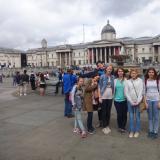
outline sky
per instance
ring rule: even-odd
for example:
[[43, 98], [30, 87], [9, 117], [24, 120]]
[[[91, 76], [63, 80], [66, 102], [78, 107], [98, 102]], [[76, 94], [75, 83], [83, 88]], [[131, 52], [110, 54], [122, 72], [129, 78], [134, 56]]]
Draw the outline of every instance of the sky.
[[103, 27], [107, 24], [107, 20], [109, 20], [111, 25], [116, 29], [116, 38], [129, 37], [134, 37], [132, 38], [147, 36], [155, 36], [160, 34], [160, 0], [0, 0], [0, 47], [8, 48], [12, 48], [24, 50], [41, 47], [41, 41], [44, 37], [47, 41], [49, 46], [61, 45], [66, 44], [73, 44], [85, 42], [90, 42], [101, 39], [101, 32]]

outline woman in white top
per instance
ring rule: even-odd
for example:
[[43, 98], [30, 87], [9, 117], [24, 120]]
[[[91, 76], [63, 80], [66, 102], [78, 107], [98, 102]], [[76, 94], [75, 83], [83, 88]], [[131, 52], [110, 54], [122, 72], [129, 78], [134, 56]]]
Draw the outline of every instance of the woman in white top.
[[149, 128], [148, 137], [151, 138], [156, 138], [158, 137], [159, 119], [159, 113], [158, 104], [160, 100], [160, 83], [155, 69], [153, 68], [149, 68], [146, 73], [144, 85], [145, 87], [144, 92], [145, 90], [145, 97], [144, 95], [147, 110], [148, 114]]
[[[125, 93], [128, 103], [129, 121], [129, 129], [130, 133], [129, 136], [130, 138], [135, 137], [136, 139], [139, 135], [140, 129], [140, 109], [139, 105], [142, 99], [143, 91], [143, 83], [142, 79], [138, 78], [138, 71], [136, 69], [132, 69], [130, 72], [131, 79], [130, 77], [130, 79], [126, 81], [125, 86]], [[135, 120], [134, 120], [134, 116], [135, 118]], [[133, 122], [135, 121], [136, 121], [137, 122]]]

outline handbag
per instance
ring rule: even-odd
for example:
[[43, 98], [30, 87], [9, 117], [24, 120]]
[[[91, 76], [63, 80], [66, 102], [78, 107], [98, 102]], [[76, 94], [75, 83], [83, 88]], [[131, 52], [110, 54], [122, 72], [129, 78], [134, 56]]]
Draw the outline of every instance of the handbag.
[[[144, 112], [142, 111], [146, 110], [146, 104], [143, 96], [142, 99], [140, 103], [139, 102], [140, 112]], [[136, 89], [132, 80], [131, 81], [133, 85], [133, 87], [137, 97], [138, 99], [138, 95]]]

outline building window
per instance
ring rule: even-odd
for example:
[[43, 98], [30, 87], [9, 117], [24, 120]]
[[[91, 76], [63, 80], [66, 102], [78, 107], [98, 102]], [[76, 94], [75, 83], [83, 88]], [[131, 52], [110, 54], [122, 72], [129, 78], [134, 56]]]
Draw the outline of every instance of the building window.
[[142, 48], [142, 53], [144, 53], [145, 49], [146, 48]]
[[79, 53], [79, 58], [80, 56], [80, 51]]
[[151, 53], [152, 52], [152, 48], [149, 48], [149, 52]]
[[74, 65], [76, 65], [76, 61], [74, 59]]
[[79, 65], [81, 65], [81, 60], [79, 60]]

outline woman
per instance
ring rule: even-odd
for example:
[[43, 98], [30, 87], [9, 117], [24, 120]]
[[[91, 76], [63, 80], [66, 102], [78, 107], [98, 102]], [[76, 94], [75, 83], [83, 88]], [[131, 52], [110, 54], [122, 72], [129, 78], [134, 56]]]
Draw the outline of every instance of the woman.
[[79, 78], [77, 81], [77, 84], [73, 86], [73, 88], [71, 92], [71, 100], [73, 107], [74, 112], [75, 110], [75, 120], [73, 132], [75, 133], [79, 133], [77, 134], [81, 133], [81, 137], [84, 138], [87, 136], [85, 128], [83, 124], [82, 117], [81, 113], [83, 105], [83, 91], [82, 87], [84, 83], [84, 82], [83, 78]]
[[[131, 69], [130, 74], [130, 79], [126, 81], [125, 86], [125, 95], [127, 99], [128, 103], [129, 121], [130, 119], [129, 125], [129, 129], [130, 133], [129, 134], [129, 138], [133, 138], [133, 137], [137, 138], [139, 137], [140, 127], [140, 109], [139, 105], [142, 100], [143, 88], [143, 83], [142, 79], [138, 78], [138, 71], [135, 69]], [[135, 121], [137, 122], [134, 122], [134, 118], [135, 116]]]
[[127, 115], [127, 103], [126, 98], [124, 92], [124, 88], [126, 80], [124, 76], [125, 75], [124, 70], [123, 68], [118, 68], [117, 71], [116, 75], [117, 77], [114, 81], [114, 103], [117, 113], [117, 121], [118, 127], [119, 132], [124, 133], [126, 131]]
[[45, 78], [43, 73], [41, 73], [39, 79], [40, 95], [43, 96], [45, 95], [45, 91], [46, 85]]
[[92, 124], [93, 116], [93, 96], [94, 96], [93, 92], [96, 93], [94, 92], [97, 87], [98, 89], [98, 85], [97, 80], [96, 82], [94, 78], [91, 79], [89, 79], [85, 85], [84, 94], [84, 108], [87, 112], [88, 113], [87, 122], [87, 130], [89, 134], [93, 134], [95, 130]]
[[110, 66], [106, 68], [106, 73], [104, 74], [100, 77], [99, 86], [100, 91], [99, 98], [99, 102], [101, 103], [102, 115], [102, 128], [103, 126], [102, 132], [107, 135], [108, 134], [112, 131], [111, 130], [109, 127], [111, 111], [113, 97], [114, 89], [114, 77], [115, 76], [111, 75], [112, 69]]
[[151, 138], [156, 138], [158, 137], [159, 119], [159, 113], [158, 104], [160, 100], [160, 83], [157, 74], [156, 70], [153, 68], [149, 68], [147, 71], [145, 78], [145, 90], [144, 88], [145, 93], [144, 100], [145, 98], [145, 103], [147, 110], [148, 114], [149, 128], [148, 137]]

